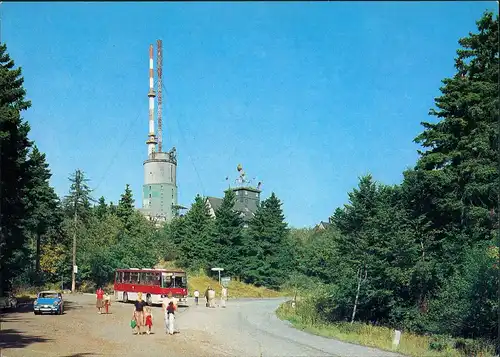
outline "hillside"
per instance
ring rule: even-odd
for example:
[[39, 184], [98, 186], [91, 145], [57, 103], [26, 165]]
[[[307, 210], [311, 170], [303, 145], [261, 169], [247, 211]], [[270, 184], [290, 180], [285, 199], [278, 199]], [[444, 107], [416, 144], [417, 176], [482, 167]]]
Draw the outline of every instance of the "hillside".
[[[230, 281], [228, 288], [228, 292], [229, 298], [266, 298], [283, 296], [285, 294], [279, 292], [261, 287], [255, 287], [255, 286], [236, 281]], [[188, 276], [188, 283], [189, 295], [191, 296], [196, 289], [200, 291], [201, 295], [202, 295], [209, 285], [216, 290], [218, 296], [220, 292], [218, 281], [206, 276]]]

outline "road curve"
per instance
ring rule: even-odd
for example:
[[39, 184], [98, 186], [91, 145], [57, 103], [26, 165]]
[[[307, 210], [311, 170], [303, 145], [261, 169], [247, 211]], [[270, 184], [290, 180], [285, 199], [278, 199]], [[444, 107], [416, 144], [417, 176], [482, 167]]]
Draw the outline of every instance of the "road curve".
[[237, 300], [229, 300], [226, 309], [219, 308], [209, 309], [204, 306], [191, 306], [178, 320], [180, 329], [198, 330], [209, 333], [213, 338], [210, 342], [212, 346], [222, 352], [244, 356], [260, 356], [264, 357], [279, 356], [350, 356], [378, 357], [401, 356], [401, 355], [376, 349], [343, 342], [310, 334], [293, 328], [286, 322], [279, 320], [275, 314], [275, 310], [285, 299], [241, 299]]

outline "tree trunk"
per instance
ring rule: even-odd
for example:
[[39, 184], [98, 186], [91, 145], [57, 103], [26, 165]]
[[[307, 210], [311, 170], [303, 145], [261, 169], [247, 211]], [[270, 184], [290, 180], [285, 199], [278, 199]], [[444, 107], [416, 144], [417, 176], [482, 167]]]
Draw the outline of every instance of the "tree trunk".
[[[361, 268], [363, 267], [359, 266], [357, 275], [358, 279], [358, 282], [354, 305], [351, 320], [351, 325], [354, 321], [356, 313], [359, 297], [360, 290], [362, 282], [366, 281], [367, 273], [366, 267]], [[362, 277], [363, 273], [363, 270], [365, 274], [364, 278]]]
[[36, 236], [36, 247], [35, 266], [35, 271], [37, 274], [38, 275], [40, 271], [40, 265], [41, 247], [41, 237], [39, 233], [37, 231]]
[[72, 261], [73, 264], [72, 269], [72, 285], [71, 289], [72, 293], [75, 293], [76, 287], [76, 276], [75, 272], [76, 258], [76, 241], [77, 221], [77, 207], [75, 202], [74, 226], [73, 240]]
[[355, 298], [353, 310], [351, 320], [351, 325], [354, 321], [359, 297], [359, 295], [361, 284], [361, 268], [362, 267], [358, 268], [357, 276], [358, 280], [357, 290]]

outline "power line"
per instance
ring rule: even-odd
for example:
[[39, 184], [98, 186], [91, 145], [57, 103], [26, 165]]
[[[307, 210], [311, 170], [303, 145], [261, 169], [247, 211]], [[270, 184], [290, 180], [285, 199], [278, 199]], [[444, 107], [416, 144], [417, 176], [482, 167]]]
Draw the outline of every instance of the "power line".
[[126, 135], [122, 141], [121, 141], [111, 159], [106, 169], [98, 182], [96, 187], [92, 190], [94, 191], [97, 190], [104, 179], [108, 173], [123, 145], [125, 143], [129, 136], [131, 132], [132, 125], [140, 119], [143, 115], [143, 113], [139, 114], [135, 120], [131, 121], [130, 122], [128, 127], [127, 128]]
[[[181, 135], [181, 138], [183, 141], [188, 157], [190, 160], [196, 174], [202, 191], [202, 194], [205, 198], [205, 192], [202, 180], [195, 163], [193, 157], [189, 154], [188, 149], [189, 145], [187, 145], [187, 143], [185, 139], [184, 133], [181, 127], [177, 118], [178, 117], [175, 117], [175, 121]], [[163, 88], [167, 98], [169, 97], [169, 93], [165, 87], [162, 82], [162, 85]], [[170, 105], [168, 99], [166, 103], [169, 107]]]

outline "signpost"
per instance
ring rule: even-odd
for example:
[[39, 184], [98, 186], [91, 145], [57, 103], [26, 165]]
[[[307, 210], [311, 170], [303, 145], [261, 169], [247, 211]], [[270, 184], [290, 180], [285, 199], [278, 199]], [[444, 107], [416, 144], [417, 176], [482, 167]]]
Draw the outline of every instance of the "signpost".
[[221, 280], [221, 285], [227, 288], [231, 279], [230, 277], [222, 277]]
[[217, 271], [218, 272], [219, 286], [221, 283], [221, 271], [224, 271], [224, 268], [221, 268], [215, 267], [210, 269], [213, 271]]

